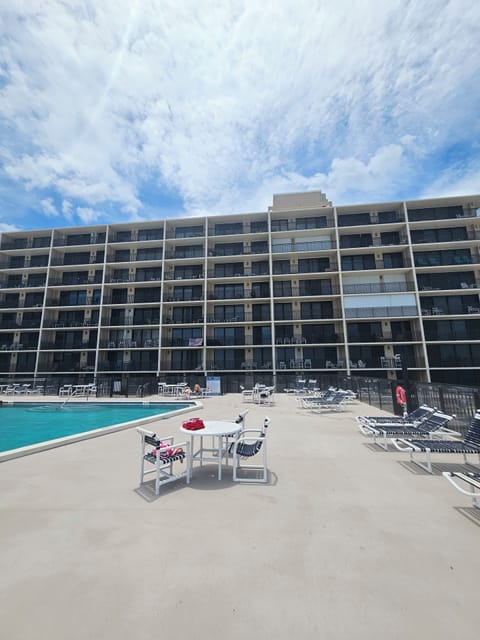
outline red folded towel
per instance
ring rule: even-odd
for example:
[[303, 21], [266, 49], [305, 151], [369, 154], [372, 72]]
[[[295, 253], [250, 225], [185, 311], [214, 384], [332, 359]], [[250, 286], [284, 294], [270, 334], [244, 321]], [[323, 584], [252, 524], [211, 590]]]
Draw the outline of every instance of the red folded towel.
[[205, 428], [204, 421], [200, 418], [192, 418], [182, 423], [183, 428], [187, 430], [193, 430], [191, 431], [199, 430]]

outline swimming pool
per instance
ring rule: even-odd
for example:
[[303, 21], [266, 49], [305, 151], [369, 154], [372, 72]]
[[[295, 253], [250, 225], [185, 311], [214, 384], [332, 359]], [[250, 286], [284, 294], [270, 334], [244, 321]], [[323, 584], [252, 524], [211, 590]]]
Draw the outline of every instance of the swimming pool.
[[0, 406], [0, 452], [5, 452], [42, 443], [51, 443], [51, 447], [60, 445], [59, 439], [68, 439], [63, 444], [87, 437], [90, 431], [92, 436], [147, 422], [155, 417], [160, 419], [192, 409], [197, 405], [193, 402], [165, 403], [94, 403], [90, 402], [66, 404], [52, 403], [34, 403], [20, 402]]

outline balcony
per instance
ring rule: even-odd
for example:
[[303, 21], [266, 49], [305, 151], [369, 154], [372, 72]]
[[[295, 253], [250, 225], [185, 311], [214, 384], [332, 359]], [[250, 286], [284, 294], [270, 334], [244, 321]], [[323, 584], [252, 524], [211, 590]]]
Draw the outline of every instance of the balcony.
[[401, 292], [414, 291], [414, 284], [410, 282], [384, 282], [380, 283], [350, 284], [343, 284], [343, 291], [345, 295], [352, 294], [367, 294], [382, 293]]
[[352, 318], [371, 318], [394, 317], [400, 317], [417, 316], [418, 312], [416, 306], [393, 306], [391, 307], [377, 307], [361, 308], [345, 309], [345, 316], [347, 319]]
[[335, 249], [335, 243], [332, 241], [320, 241], [316, 242], [302, 242], [279, 244], [272, 245], [272, 254], [277, 253], [299, 252], [314, 251], [326, 251]]

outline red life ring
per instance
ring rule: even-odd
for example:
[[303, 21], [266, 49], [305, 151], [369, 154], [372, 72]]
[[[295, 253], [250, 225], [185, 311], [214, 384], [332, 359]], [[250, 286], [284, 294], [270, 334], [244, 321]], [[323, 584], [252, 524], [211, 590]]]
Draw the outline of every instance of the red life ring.
[[405, 390], [402, 386], [398, 385], [396, 389], [396, 399], [398, 404], [404, 406], [402, 405], [406, 405], [406, 394]]

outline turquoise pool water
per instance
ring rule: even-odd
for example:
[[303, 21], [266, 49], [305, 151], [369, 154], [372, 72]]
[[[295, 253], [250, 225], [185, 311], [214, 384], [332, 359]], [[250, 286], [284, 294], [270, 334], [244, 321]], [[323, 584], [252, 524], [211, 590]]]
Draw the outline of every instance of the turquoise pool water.
[[193, 403], [150, 403], [145, 405], [137, 403], [118, 403], [114, 404], [88, 402], [62, 405], [53, 403], [48, 404], [26, 403], [19, 403], [11, 405], [4, 405], [0, 407], [0, 451], [7, 451], [55, 439], [87, 432], [93, 430], [144, 418], [168, 413], [193, 406]]

